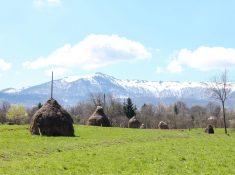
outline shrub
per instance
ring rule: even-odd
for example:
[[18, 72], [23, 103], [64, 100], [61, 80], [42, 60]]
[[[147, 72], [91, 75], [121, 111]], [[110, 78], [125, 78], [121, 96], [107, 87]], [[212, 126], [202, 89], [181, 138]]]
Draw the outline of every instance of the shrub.
[[28, 115], [26, 109], [25, 110], [24, 106], [20, 105], [14, 105], [10, 107], [7, 113], [7, 120], [12, 123], [17, 124], [25, 124], [28, 119]]

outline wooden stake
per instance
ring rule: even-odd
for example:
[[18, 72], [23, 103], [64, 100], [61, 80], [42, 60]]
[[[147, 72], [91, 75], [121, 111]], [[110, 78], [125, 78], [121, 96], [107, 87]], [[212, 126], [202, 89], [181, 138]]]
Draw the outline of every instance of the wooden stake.
[[105, 92], [103, 97], [104, 99], [104, 111], [105, 113], [106, 103], [106, 99]]
[[53, 99], [53, 72], [52, 70], [52, 75], [51, 88], [51, 99]]

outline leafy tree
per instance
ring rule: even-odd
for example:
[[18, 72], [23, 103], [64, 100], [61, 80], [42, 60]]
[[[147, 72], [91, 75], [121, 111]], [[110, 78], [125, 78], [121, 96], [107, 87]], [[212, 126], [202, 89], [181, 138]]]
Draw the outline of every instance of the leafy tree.
[[26, 122], [28, 118], [28, 115], [26, 109], [25, 110], [24, 106], [20, 105], [14, 105], [10, 107], [7, 113], [7, 119], [12, 122], [16, 124], [22, 124]]
[[124, 108], [123, 106], [124, 112], [125, 114], [128, 119], [129, 119], [136, 115], [136, 110], [137, 110], [136, 106], [133, 105], [135, 104], [133, 104], [131, 99], [129, 98], [127, 98], [127, 102], [124, 102]]

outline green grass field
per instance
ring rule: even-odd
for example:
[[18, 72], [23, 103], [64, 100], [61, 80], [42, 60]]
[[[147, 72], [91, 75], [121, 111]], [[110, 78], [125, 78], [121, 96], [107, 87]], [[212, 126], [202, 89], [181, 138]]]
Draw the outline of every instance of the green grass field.
[[0, 128], [0, 175], [6, 175], [10, 174], [15, 175], [26, 175], [30, 174], [45, 175], [56, 174], [60, 175], [87, 174], [144, 174], [148, 175], [155, 174], [180, 174], [193, 174], [224, 175], [235, 174], [235, 133], [230, 131], [230, 136], [225, 135], [222, 129], [215, 129], [216, 135], [206, 135], [201, 129], [178, 131], [145, 130], [135, 129], [107, 128], [80, 126], [75, 126], [76, 132], [76, 137], [69, 138], [63, 137], [51, 137], [31, 136], [28, 131], [28, 126], [10, 126], [2, 125]]

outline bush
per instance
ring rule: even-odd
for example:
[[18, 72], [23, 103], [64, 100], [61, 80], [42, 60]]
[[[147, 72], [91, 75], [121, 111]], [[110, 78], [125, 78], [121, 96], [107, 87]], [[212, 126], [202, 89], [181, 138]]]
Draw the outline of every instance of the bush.
[[19, 105], [14, 105], [10, 107], [7, 113], [7, 120], [12, 123], [17, 124], [25, 124], [28, 120], [28, 116], [27, 112], [24, 107], [25, 106]]

